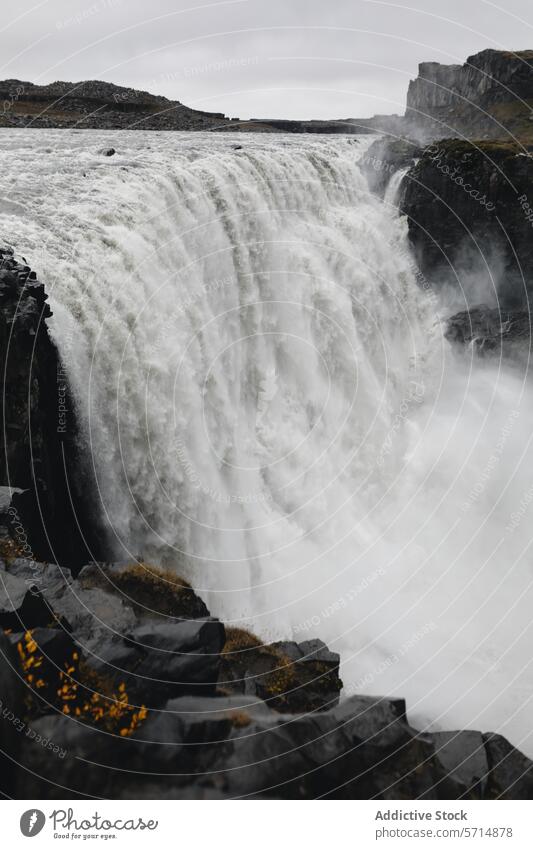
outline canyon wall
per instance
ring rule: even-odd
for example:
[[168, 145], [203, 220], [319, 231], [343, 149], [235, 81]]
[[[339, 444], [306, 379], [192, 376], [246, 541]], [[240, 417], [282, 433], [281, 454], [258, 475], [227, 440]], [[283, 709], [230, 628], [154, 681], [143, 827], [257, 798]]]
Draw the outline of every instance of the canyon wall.
[[435, 62], [424, 62], [420, 64], [418, 77], [410, 82], [407, 96], [406, 131], [432, 137], [463, 136], [481, 138], [505, 138], [517, 135], [533, 139], [532, 105], [533, 101], [533, 51], [524, 51], [516, 53], [489, 49], [469, 57], [463, 65], [445, 65]]
[[458, 140], [442, 140], [426, 148], [403, 182], [400, 202], [402, 212], [408, 216], [409, 233], [417, 261], [424, 274], [431, 277], [437, 285], [449, 285], [464, 293], [465, 307], [481, 302], [496, 303], [511, 308], [525, 305], [533, 289], [533, 195], [531, 188], [533, 177], [533, 158], [523, 153], [520, 145], [513, 143], [486, 142], [477, 144]]

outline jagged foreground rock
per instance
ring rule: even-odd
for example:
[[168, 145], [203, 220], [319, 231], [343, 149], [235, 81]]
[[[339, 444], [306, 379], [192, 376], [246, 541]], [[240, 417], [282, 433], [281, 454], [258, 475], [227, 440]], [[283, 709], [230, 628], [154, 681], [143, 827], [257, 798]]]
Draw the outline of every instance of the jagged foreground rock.
[[301, 798], [529, 798], [533, 790], [532, 764], [500, 736], [469, 731], [422, 734], [408, 724], [404, 700], [357, 695], [339, 702], [338, 658], [319, 641], [262, 645], [258, 639], [207, 616], [205, 606], [185, 582], [143, 564], [90, 564], [74, 579], [69, 570], [17, 557], [0, 562], [0, 624], [10, 630], [1, 637], [0, 696], [3, 705], [0, 740], [8, 762], [20, 766], [2, 770], [2, 793], [15, 798], [230, 798], [244, 797]]

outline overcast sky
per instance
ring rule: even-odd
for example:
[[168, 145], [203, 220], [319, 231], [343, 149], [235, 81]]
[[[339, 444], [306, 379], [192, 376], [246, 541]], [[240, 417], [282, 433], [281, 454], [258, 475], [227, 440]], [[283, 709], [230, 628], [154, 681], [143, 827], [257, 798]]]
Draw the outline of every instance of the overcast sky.
[[310, 118], [363, 117], [378, 113], [403, 112], [408, 81], [416, 74], [419, 61], [433, 60], [448, 63], [461, 63], [470, 55], [488, 47], [518, 50], [533, 47], [533, 5], [531, 0], [402, 0], [232, 0], [207, 3], [201, 0], [2, 0], [2, 65], [0, 76], [44, 83], [59, 80], [101, 79], [158, 93], [197, 108], [219, 111], [235, 117], [281, 117]]

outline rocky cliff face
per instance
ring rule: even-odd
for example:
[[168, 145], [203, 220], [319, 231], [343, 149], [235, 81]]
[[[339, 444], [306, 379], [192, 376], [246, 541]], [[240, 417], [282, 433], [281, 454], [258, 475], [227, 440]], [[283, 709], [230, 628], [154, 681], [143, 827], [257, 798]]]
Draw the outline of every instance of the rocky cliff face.
[[468, 58], [464, 65], [444, 65], [434, 62], [420, 63], [418, 77], [410, 83], [407, 96], [406, 131], [434, 138], [461, 136], [480, 138], [509, 138], [517, 135], [533, 140], [532, 108], [533, 104], [533, 50], [514, 53], [507, 51], [485, 50]]
[[67, 379], [47, 330], [46, 321], [51, 315], [43, 285], [26, 263], [17, 261], [10, 250], [0, 250], [0, 360], [3, 364], [1, 409], [2, 423], [0, 461], [0, 485], [13, 488], [13, 546], [26, 550], [26, 555], [66, 564], [74, 568], [87, 561], [88, 549], [99, 551], [96, 514], [91, 505], [90, 490], [84, 465]]
[[419, 267], [438, 285], [448, 285], [465, 293], [466, 304], [471, 305], [484, 301], [512, 309], [525, 303], [533, 290], [533, 157], [518, 143], [481, 142], [473, 143], [456, 140], [443, 140], [428, 147], [403, 181], [401, 205], [402, 211], [408, 216], [410, 237]]

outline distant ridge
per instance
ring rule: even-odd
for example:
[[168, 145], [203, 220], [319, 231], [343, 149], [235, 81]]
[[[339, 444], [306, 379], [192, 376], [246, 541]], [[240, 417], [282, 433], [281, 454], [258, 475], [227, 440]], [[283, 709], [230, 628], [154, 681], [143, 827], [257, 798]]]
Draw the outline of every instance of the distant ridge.
[[267, 118], [244, 120], [188, 107], [179, 101], [102, 81], [62, 82], [41, 85], [19, 80], [0, 81], [0, 127], [33, 127], [99, 129], [184, 130], [320, 133], [373, 133], [424, 140], [448, 137], [461, 137], [485, 139], [516, 138], [533, 142], [533, 49], [520, 52], [485, 50], [468, 58], [464, 65], [445, 65], [435, 62], [420, 63], [418, 76], [408, 86], [406, 116], [380, 115], [369, 118], [349, 118], [334, 120], [298, 120]]

